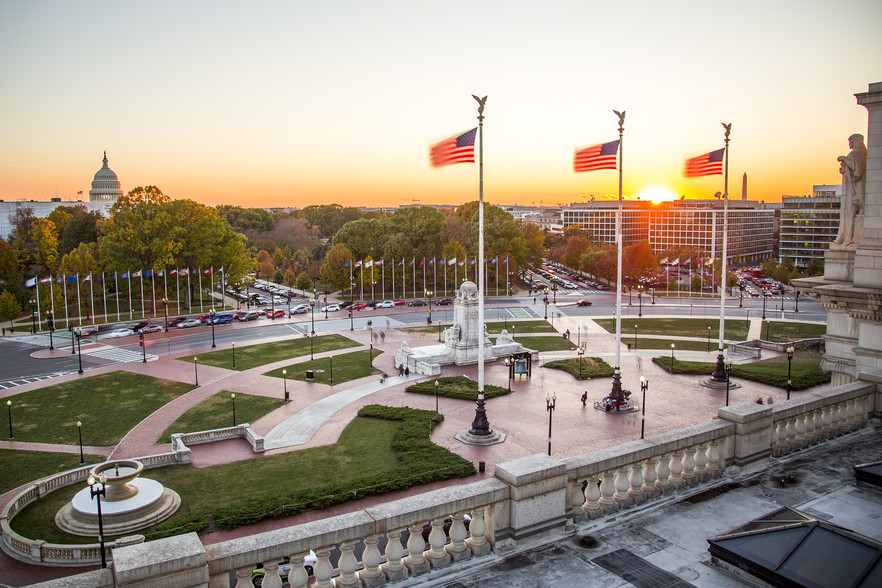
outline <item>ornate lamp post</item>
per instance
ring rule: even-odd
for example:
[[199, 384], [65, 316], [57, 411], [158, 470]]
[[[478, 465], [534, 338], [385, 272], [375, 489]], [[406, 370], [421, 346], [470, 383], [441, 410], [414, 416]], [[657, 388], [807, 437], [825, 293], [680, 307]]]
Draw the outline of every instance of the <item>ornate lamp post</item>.
[[[102, 564], [102, 568], [107, 568], [104, 540], [102, 515], [101, 506], [101, 497], [106, 497], [106, 476], [102, 473], [96, 481], [95, 476], [89, 476], [87, 482], [90, 488], [90, 495], [92, 499], [97, 499], [97, 507], [99, 527], [99, 540]], [[97, 488], [98, 484], [100, 484], [100, 488]]]
[[709, 325], [707, 328], [707, 334], [708, 332], [707, 339], [707, 352], [711, 351], [710, 350], [711, 329]]
[[729, 404], [730, 384], [731, 372], [733, 363], [731, 359], [727, 359], [725, 362], [726, 378], [726, 406], [730, 405]]
[[193, 357], [194, 366], [195, 386], [199, 387], [198, 386], [198, 368], [197, 357]]
[[642, 395], [641, 414], [641, 439], [644, 439], [645, 429], [645, 413], [646, 391], [648, 387], [648, 381], [645, 377], [641, 375], [640, 379], [640, 383]]
[[329, 374], [330, 374], [329, 379], [329, 385], [334, 385], [333, 374], [333, 355], [329, 355], [329, 367], [330, 365]]
[[372, 367], [372, 361], [373, 345], [371, 341], [369, 351], [369, 366], [367, 367]]
[[324, 296], [325, 310], [324, 308], [325, 314], [325, 318], [327, 321], [328, 317], [328, 297], [326, 292]]
[[75, 348], [76, 348], [75, 343], [74, 328], [72, 325], [68, 325], [68, 329], [70, 333], [71, 339], [71, 353], [72, 355], [76, 353]]
[[637, 338], [638, 324], [635, 324], [634, 327], [634, 348], [636, 351], [637, 347]]
[[428, 311], [427, 324], [432, 324], [432, 301], [433, 291], [425, 290], [426, 295], [428, 300]]
[[74, 331], [77, 340], [78, 360], [79, 366], [78, 373], [81, 374], [83, 373], [82, 360], [81, 341], [82, 337], [82, 329], [76, 328]]
[[800, 292], [798, 291], [799, 290], [795, 291], [795, 307], [794, 312], [798, 313], [798, 306], [799, 296]]
[[53, 314], [49, 313], [48, 315], [47, 324], [50, 336], [50, 350], [54, 350], [53, 336], [55, 325]]
[[140, 334], [139, 332], [139, 343], [142, 348], [142, 362], [145, 363], [147, 362], [146, 357], [145, 333], [141, 332]]
[[7, 404], [8, 411], [9, 439], [14, 439], [13, 426], [11, 407], [12, 404], [11, 400], [7, 400], [6, 404]]
[[763, 299], [762, 320], [766, 320], [766, 312], [765, 314], [766, 308], [766, 301], [767, 295], [765, 291], [764, 289], [762, 297]]
[[671, 360], [670, 369], [671, 373], [673, 373], [674, 353], [675, 344], [671, 342]]
[[638, 285], [638, 305], [639, 303], [638, 317], [642, 317], [642, 291], [643, 287], [642, 285]]
[[556, 394], [554, 395], [547, 395], [546, 400], [546, 409], [548, 413], [549, 417], [548, 447], [547, 454], [551, 456], [552, 425], [552, 417], [556, 402]]
[[507, 371], [507, 384], [508, 392], [511, 393], [511, 370], [512, 358], [509, 356], [504, 359], [504, 363], [506, 367]]
[[168, 304], [169, 302], [167, 298], [163, 297], [161, 300], [164, 308], [164, 329], [167, 333], [169, 329], [168, 322]]
[[232, 407], [233, 425], [235, 428], [236, 424], [236, 412], [235, 397], [235, 393], [231, 393]]
[[212, 337], [212, 343], [211, 347], [214, 348], [216, 347], [215, 334], [215, 320], [216, 312], [212, 307], [209, 312], [209, 318], [211, 327]]
[[311, 313], [311, 335], [313, 336], [315, 335], [315, 331], [314, 327], [315, 323], [315, 308], [317, 297], [315, 287], [314, 289], [314, 296], [312, 301], [310, 301]]
[[283, 378], [284, 394], [284, 402], [288, 403], [289, 399], [289, 393], [287, 390], [287, 381], [286, 377], [287, 371], [288, 370], [284, 369], [282, 371]]
[[235, 342], [231, 343], [232, 349], [232, 368], [236, 370], [235, 350]]
[[544, 319], [548, 321], [548, 310], [547, 312], [548, 304], [548, 300], [547, 291], [544, 295], [544, 299], [543, 300], [545, 307]]
[[792, 360], [794, 351], [794, 347], [791, 345], [786, 349], [788, 361], [788, 372], [786, 394], [786, 399], [789, 400], [792, 388], [791, 371]]
[[434, 382], [435, 399], [436, 409], [436, 414], [439, 414], [439, 404], [438, 395], [439, 383], [437, 379]]
[[577, 352], [579, 360], [579, 378], [581, 381], [582, 377], [582, 357], [584, 353], [584, 349], [581, 348], [581, 347], [577, 347]]
[[76, 425], [78, 429], [79, 447], [80, 453], [80, 465], [84, 464], [83, 444], [82, 439], [82, 425], [81, 421], [77, 421]]
[[312, 361], [314, 361], [314, 342], [315, 334], [314, 332], [309, 335], [310, 342], [311, 360]]

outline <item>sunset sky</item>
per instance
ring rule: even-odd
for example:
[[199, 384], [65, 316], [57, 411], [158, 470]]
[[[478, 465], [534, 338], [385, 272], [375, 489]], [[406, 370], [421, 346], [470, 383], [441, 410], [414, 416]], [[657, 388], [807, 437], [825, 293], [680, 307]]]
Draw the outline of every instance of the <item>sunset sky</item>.
[[292, 206], [334, 202], [354, 206], [459, 203], [478, 197], [477, 163], [431, 169], [427, 150], [432, 143], [476, 126], [477, 105], [470, 94], [488, 95], [484, 125], [485, 197], [490, 203], [545, 204], [570, 203], [617, 193], [617, 173], [611, 170], [576, 174], [572, 169], [573, 149], [618, 138], [615, 110], [625, 110], [624, 192], [634, 197], [654, 187], [690, 197], [708, 197], [723, 189], [722, 176], [691, 180], [682, 177], [684, 158], [723, 147], [723, 122], [732, 123], [729, 192], [740, 199], [742, 173], [747, 172], [751, 200], [780, 201], [782, 195], [810, 194], [813, 184], [841, 183], [836, 157], [848, 152], [847, 136], [867, 130], [867, 113], [852, 96], [882, 78], [882, 3], [877, 0], [792, 0], [727, 3], [700, 1], [471, 1], [187, 2], [81, 2], [4, 1], [0, 21], [0, 199], [76, 199], [77, 190], [87, 194], [105, 149], [124, 191], [150, 183], [175, 198], [189, 198], [209, 205]]

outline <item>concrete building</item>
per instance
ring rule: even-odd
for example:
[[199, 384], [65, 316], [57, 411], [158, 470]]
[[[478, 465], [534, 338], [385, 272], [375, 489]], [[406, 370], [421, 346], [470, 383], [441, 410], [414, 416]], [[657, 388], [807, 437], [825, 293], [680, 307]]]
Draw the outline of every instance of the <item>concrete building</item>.
[[[646, 201], [628, 201], [623, 203], [622, 233], [625, 247], [644, 239], [649, 242], [655, 255], [677, 248], [697, 248], [710, 257], [719, 257], [722, 253], [723, 225], [723, 203], [716, 200], [680, 200], [672, 202], [653, 203]], [[728, 217], [728, 254], [731, 261], [749, 262], [762, 260], [773, 255], [775, 244], [773, 233], [775, 212], [758, 202], [729, 200]], [[564, 227], [578, 225], [592, 231], [595, 240], [614, 244], [617, 201], [596, 201], [591, 203], [575, 204], [562, 210]]]
[[807, 267], [814, 259], [822, 262], [831, 242], [835, 239], [839, 229], [841, 196], [841, 185], [814, 185], [812, 196], [784, 196], [779, 220], [779, 261], [783, 262], [785, 257], [789, 257], [797, 267]]

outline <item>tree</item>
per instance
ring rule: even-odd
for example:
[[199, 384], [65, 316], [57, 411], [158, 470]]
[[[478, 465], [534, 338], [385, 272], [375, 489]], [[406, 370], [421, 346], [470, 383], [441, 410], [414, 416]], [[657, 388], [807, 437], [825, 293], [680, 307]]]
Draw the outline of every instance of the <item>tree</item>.
[[84, 206], [78, 205], [74, 207], [59, 207], [55, 210], [62, 208], [68, 208], [74, 211], [63, 227], [58, 227], [59, 235], [59, 254], [63, 256], [81, 243], [87, 243], [98, 242], [98, 225], [102, 218], [100, 212], [86, 210]]
[[29, 207], [17, 208], [15, 213], [9, 216], [9, 220], [12, 228], [7, 240], [14, 250], [16, 254], [21, 270], [25, 270], [32, 263], [34, 251], [34, 245], [32, 235], [32, 230], [33, 224], [36, 220], [33, 209]]
[[562, 259], [565, 265], [571, 268], [579, 268], [579, 264], [581, 257], [590, 249], [590, 244], [587, 238], [580, 236], [573, 236], [568, 239]]
[[290, 269], [285, 272], [283, 282], [287, 287], [294, 287], [297, 279], [296, 274]]
[[142, 270], [172, 266], [183, 245], [174, 239], [176, 233], [187, 231], [194, 231], [195, 227], [179, 227], [174, 223], [168, 207], [164, 206], [171, 199], [154, 186], [136, 187], [136, 188], [119, 199], [111, 208], [111, 217], [101, 222], [99, 242], [102, 260], [110, 267], [119, 271], [138, 269]]
[[22, 315], [22, 309], [15, 295], [5, 289], [0, 295], [0, 321], [10, 320], [10, 327], [14, 327], [12, 321]]
[[629, 283], [635, 284], [642, 278], [646, 278], [650, 276], [654, 273], [657, 264], [653, 257], [651, 246], [647, 240], [642, 240], [629, 246], [623, 253], [623, 274], [630, 277]]
[[58, 261], [58, 245], [57, 236], [54, 223], [46, 218], [39, 218], [32, 223], [31, 236], [34, 246], [33, 258], [36, 265], [39, 266], [38, 271], [42, 269], [50, 273], [56, 269]]
[[310, 289], [313, 287], [313, 283], [309, 276], [306, 272], [302, 272], [301, 274], [297, 276], [296, 283], [296, 288], [305, 291]]
[[283, 280], [283, 274], [281, 270], [282, 269], [276, 268], [273, 274], [273, 281], [277, 284], [281, 284]]
[[518, 219], [515, 223], [522, 233], [526, 250], [526, 262], [531, 265], [539, 266], [545, 258], [547, 254], [545, 246], [545, 232], [536, 224]]
[[445, 219], [444, 215], [435, 208], [427, 206], [398, 208], [390, 217], [388, 222], [389, 232], [405, 235], [413, 250], [411, 254], [416, 257], [432, 257], [437, 255], [439, 250], [438, 246], [439, 238]]
[[13, 247], [3, 239], [0, 239], [0, 284], [4, 284], [5, 289], [13, 294], [17, 300], [21, 301], [25, 300], [27, 293], [24, 284], [24, 280], [17, 254]]
[[321, 267], [319, 275], [321, 282], [333, 288], [340, 289], [344, 287], [349, 287], [350, 268], [345, 267], [346, 263], [352, 263], [353, 256], [350, 250], [343, 243], [338, 243], [329, 250], [324, 263]]
[[352, 252], [356, 259], [363, 259], [382, 255], [382, 248], [385, 236], [391, 229], [388, 222], [375, 219], [359, 219], [345, 223], [333, 238], [333, 244], [342, 243]]
[[71, 276], [78, 275], [81, 279], [91, 274], [97, 274], [102, 270], [98, 260], [98, 247], [96, 243], [81, 243], [79, 246], [64, 256], [61, 261], [58, 268], [58, 273], [67, 276]]

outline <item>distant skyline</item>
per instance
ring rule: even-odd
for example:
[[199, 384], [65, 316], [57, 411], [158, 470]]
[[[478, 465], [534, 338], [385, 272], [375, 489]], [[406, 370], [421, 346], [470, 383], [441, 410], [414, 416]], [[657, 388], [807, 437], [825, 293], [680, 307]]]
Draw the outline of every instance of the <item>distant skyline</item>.
[[729, 194], [739, 200], [743, 172], [748, 174], [748, 198], [776, 202], [784, 195], [809, 195], [814, 184], [840, 184], [836, 157], [849, 152], [847, 137], [867, 130], [867, 113], [852, 96], [882, 78], [882, 4], [878, 0], [746, 2], [724, 7], [697, 1], [597, 3], [580, 1], [500, 2], [449, 1], [442, 5], [402, 1], [310, 3], [304, 2], [71, 2], [37, 0], [5, 3], [0, 21], [0, 130], [0, 200], [86, 198], [105, 149], [125, 193], [139, 185], [155, 185], [173, 198], [254, 207], [298, 207], [336, 202], [345, 206], [397, 206], [414, 203], [455, 205], [478, 198], [478, 163], [434, 169], [429, 164], [429, 145], [476, 126], [477, 105], [470, 94], [488, 95], [484, 125], [484, 196], [490, 203], [550, 205], [585, 201], [618, 193], [617, 171], [572, 172], [575, 149], [618, 139], [616, 110], [625, 110], [624, 189], [626, 196], [706, 198], [723, 189], [723, 176], [687, 179], [682, 174], [685, 159], [723, 147], [723, 122], [732, 123]]

